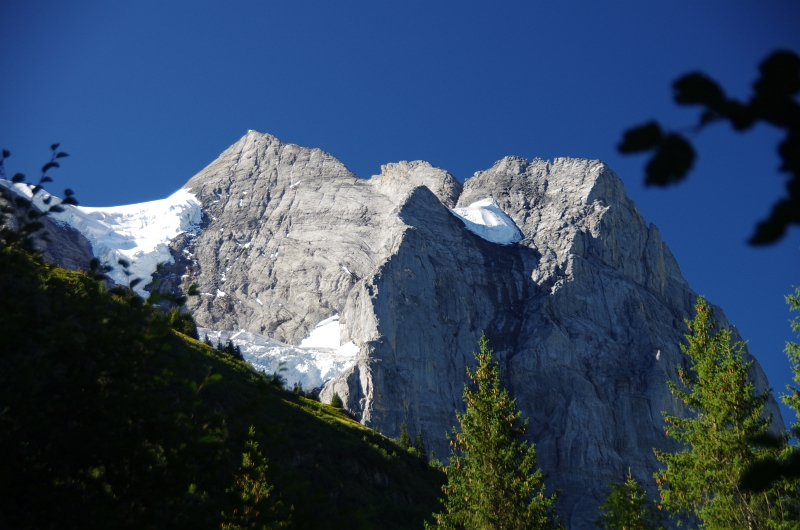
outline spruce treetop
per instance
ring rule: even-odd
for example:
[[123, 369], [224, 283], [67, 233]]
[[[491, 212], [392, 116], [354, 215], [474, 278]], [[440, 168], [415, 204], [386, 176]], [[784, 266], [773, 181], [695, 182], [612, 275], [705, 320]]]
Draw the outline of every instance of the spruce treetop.
[[452, 434], [450, 463], [445, 469], [448, 481], [442, 490], [445, 494], [444, 511], [434, 515], [437, 524], [426, 528], [503, 529], [527, 529], [554, 528], [558, 526], [554, 509], [555, 495], [546, 496], [541, 471], [536, 468], [536, 448], [522, 438], [526, 431], [527, 422], [517, 408], [516, 402], [501, 385], [499, 365], [493, 361], [493, 352], [488, 346], [488, 341], [483, 334], [479, 341], [479, 352], [475, 354], [478, 365], [474, 372], [467, 368], [467, 375], [472, 384], [465, 384], [463, 398], [466, 404], [466, 412], [456, 414], [461, 429], [454, 428]]

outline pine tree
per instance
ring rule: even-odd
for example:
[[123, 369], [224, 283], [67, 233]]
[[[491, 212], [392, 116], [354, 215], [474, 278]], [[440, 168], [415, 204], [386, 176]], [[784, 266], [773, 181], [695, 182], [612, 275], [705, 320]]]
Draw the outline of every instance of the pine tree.
[[442, 488], [445, 495], [443, 512], [434, 515], [436, 522], [434, 526], [426, 524], [426, 528], [468, 529], [534, 529], [558, 527], [554, 507], [555, 495], [546, 496], [541, 471], [536, 469], [536, 449], [521, 438], [526, 430], [527, 420], [521, 422], [521, 413], [507, 391], [501, 387], [499, 367], [492, 359], [493, 351], [488, 349], [487, 338], [482, 334], [479, 343], [479, 352], [475, 354], [478, 365], [474, 373], [467, 368], [467, 374], [472, 383], [464, 387], [465, 414], [455, 413], [461, 426], [460, 431], [454, 428], [451, 444], [450, 464], [446, 466], [447, 484]]
[[408, 432], [406, 423], [402, 422], [400, 426], [400, 434], [398, 439], [398, 443], [402, 449], [407, 451], [411, 446], [411, 440]]
[[166, 314], [168, 320], [171, 328], [192, 338], [199, 339], [196, 325], [190, 313], [181, 311], [179, 307], [172, 307]]
[[610, 494], [599, 508], [603, 513], [595, 522], [596, 527], [605, 530], [657, 530], [662, 528], [661, 524], [664, 517], [657, 504], [647, 500], [644, 488], [633, 478], [629, 469], [626, 480], [623, 484], [613, 483], [609, 485]]
[[421, 430], [419, 431], [415, 438], [414, 444], [414, 448], [418, 451], [420, 455], [424, 458], [426, 454], [426, 450], [423, 439]]
[[290, 523], [290, 516], [285, 516], [282, 502], [276, 499], [273, 491], [274, 487], [268, 484], [265, 472], [267, 468], [266, 460], [260, 452], [258, 443], [255, 439], [255, 429], [251, 425], [246, 446], [246, 450], [243, 454], [241, 467], [235, 476], [233, 486], [226, 491], [230, 499], [228, 505], [235, 507], [228, 512], [223, 511], [222, 516], [224, 520], [220, 526], [221, 530], [237, 530], [254, 529], [267, 530], [287, 527]]
[[[800, 343], [791, 342], [787, 342], [785, 350], [792, 366], [794, 375], [793, 378], [795, 383], [800, 384]], [[797, 422], [792, 426], [796, 429], [800, 430], [800, 390], [787, 384], [787, 388], [791, 393], [782, 397], [785, 404], [794, 410], [797, 416]], [[800, 287], [795, 287], [795, 295], [786, 295], [786, 300], [790, 307], [790, 311], [800, 311]], [[790, 323], [792, 330], [800, 335], [800, 317], [795, 317]]]
[[343, 408], [343, 404], [342, 400], [338, 394], [338, 393], [334, 392], [330, 402], [330, 405], [334, 408], [340, 409]]
[[696, 319], [687, 322], [691, 334], [685, 335], [689, 345], [680, 346], [692, 363], [689, 371], [677, 368], [683, 387], [670, 380], [669, 387], [686, 405], [692, 415], [684, 418], [664, 414], [667, 435], [686, 445], [686, 449], [675, 453], [655, 451], [657, 459], [667, 466], [655, 474], [663, 503], [668, 510], [686, 519], [696, 516], [706, 529], [763, 528], [772, 516], [771, 511], [778, 502], [773, 491], [758, 495], [738, 488], [739, 478], [747, 467], [774, 449], [754, 447], [752, 439], [767, 432], [771, 418], [763, 414], [768, 392], [757, 393], [747, 375], [752, 362], [744, 362], [742, 342], [731, 345], [731, 332], [725, 329], [716, 329], [708, 303], [701, 296], [696, 303]]
[[[776, 507], [776, 520], [780, 521], [787, 520], [800, 521], [800, 448], [795, 444], [788, 443], [793, 436], [796, 441], [800, 436], [800, 390], [790, 385], [786, 385], [790, 393], [782, 396], [784, 403], [795, 411], [798, 421], [793, 424], [791, 432], [781, 437], [767, 436], [761, 438], [757, 441], [765, 447], [778, 448], [781, 454], [777, 456], [771, 454], [751, 466], [742, 476], [739, 487], [757, 494], [772, 489], [779, 489], [783, 495], [782, 503]], [[792, 366], [794, 383], [800, 384], [800, 343], [787, 342], [785, 350]], [[786, 300], [792, 311], [800, 311], [800, 287], [795, 287], [795, 294], [786, 296]], [[800, 316], [791, 321], [792, 330], [800, 333]]]

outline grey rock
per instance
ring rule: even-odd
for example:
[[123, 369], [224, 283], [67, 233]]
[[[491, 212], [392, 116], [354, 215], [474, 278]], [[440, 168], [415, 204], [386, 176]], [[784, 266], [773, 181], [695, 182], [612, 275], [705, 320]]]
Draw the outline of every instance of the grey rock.
[[[90, 242], [78, 231], [71, 227], [55, 221], [48, 216], [40, 217], [44, 226], [35, 239], [34, 244], [35, 248], [47, 262], [59, 265], [70, 270], [89, 270], [90, 261], [94, 258]], [[5, 206], [17, 211], [16, 206], [0, 194], [0, 206]], [[0, 185], [13, 193], [17, 193], [10, 181], [0, 180]], [[6, 220], [11, 226], [16, 227], [16, 223], [13, 217]], [[46, 238], [41, 237], [46, 234]]]
[[392, 163], [381, 166], [381, 174], [372, 177], [369, 182], [374, 188], [392, 197], [401, 197], [407, 195], [413, 188], [424, 186], [434, 193], [441, 203], [450, 208], [454, 207], [462, 191], [463, 186], [454, 177], [444, 170], [434, 167], [426, 161], [416, 161], [410, 162], [402, 161], [397, 163]]
[[[296, 346], [320, 320], [339, 313], [342, 343], [353, 340], [360, 349], [354, 365], [326, 384], [320, 395], [324, 403], [337, 391], [348, 410], [367, 424], [394, 438], [405, 420], [413, 437], [419, 431], [440, 459], [449, 454], [445, 435], [456, 422], [454, 410], [463, 410], [462, 395], [466, 367], [474, 364], [473, 350], [482, 331], [488, 336], [508, 387], [530, 424], [529, 437], [534, 444], [550, 490], [562, 489], [558, 510], [570, 529], [591, 528], [609, 481], [621, 480], [629, 467], [639, 481], [648, 484], [657, 467], [652, 448], [675, 449], [676, 445], [663, 434], [662, 412], [686, 413], [668, 392], [667, 381], [677, 379], [676, 368], [687, 363], [679, 348], [696, 299], [656, 226], [647, 224], [625, 192], [621, 181], [602, 161], [562, 158], [550, 161], [506, 157], [461, 185], [446, 172], [419, 161], [385, 165], [379, 176], [360, 180], [327, 152], [282, 143], [272, 136], [250, 132], [186, 184], [202, 203], [205, 223], [199, 236], [184, 235], [172, 242], [175, 263], [160, 273], [166, 287], [177, 289], [196, 282], [207, 295], [189, 302], [198, 325], [215, 330], [245, 330]], [[523, 233], [522, 241], [504, 247], [479, 238], [447, 209], [492, 197]], [[756, 362], [751, 373], [758, 389], [769, 388], [765, 375]], [[784, 428], [776, 402], [768, 402], [776, 430]], [[715, 308], [718, 322], [730, 326], [720, 308]]]
[[[166, 288], [185, 287], [195, 282], [206, 295], [190, 300], [188, 306], [200, 326], [223, 330], [243, 329], [296, 345], [322, 320], [342, 311], [352, 287], [370, 274], [391, 254], [402, 239], [404, 227], [394, 211], [398, 208], [383, 194], [375, 193], [368, 182], [353, 175], [337, 160], [325, 152], [282, 143], [273, 136], [250, 132], [185, 185], [202, 202], [204, 223], [200, 235], [177, 238], [172, 244], [175, 263], [164, 271], [162, 278]], [[352, 340], [344, 335], [342, 342]]]
[[48, 218], [44, 218], [45, 230], [49, 237], [50, 241], [40, 241], [43, 258], [47, 261], [71, 270], [88, 270], [93, 256], [91, 244], [83, 235], [72, 227], [55, 222]]

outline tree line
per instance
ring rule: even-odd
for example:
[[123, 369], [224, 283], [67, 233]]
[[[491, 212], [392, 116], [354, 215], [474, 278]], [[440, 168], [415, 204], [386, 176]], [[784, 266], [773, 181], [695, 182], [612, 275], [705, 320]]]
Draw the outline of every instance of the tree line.
[[[0, 365], [0, 528], [183, 528], [214, 527], [222, 529], [279, 528], [291, 522], [291, 513], [283, 506], [266, 480], [267, 465], [253, 429], [237, 431], [219, 414], [202, 403], [201, 392], [221, 378], [210, 369], [198, 380], [186, 376], [185, 360], [175, 352], [176, 332], [197, 336], [193, 320], [180, 309], [186, 299], [153, 290], [146, 300], [134, 293], [135, 278], [126, 286], [107, 287], [103, 282], [108, 268], [94, 260], [85, 272], [73, 272], [44, 262], [37, 248], [45, 238], [42, 217], [61, 210], [63, 204], [78, 204], [71, 191], [59, 205], [42, 193], [42, 184], [53, 181], [47, 174], [66, 156], [55, 143], [37, 185], [26, 185], [24, 174], [15, 174], [11, 182], [29, 190], [29, 198], [0, 186], [0, 334], [3, 338]], [[0, 176], [4, 178], [3, 163], [11, 154], [4, 149], [0, 158]]]

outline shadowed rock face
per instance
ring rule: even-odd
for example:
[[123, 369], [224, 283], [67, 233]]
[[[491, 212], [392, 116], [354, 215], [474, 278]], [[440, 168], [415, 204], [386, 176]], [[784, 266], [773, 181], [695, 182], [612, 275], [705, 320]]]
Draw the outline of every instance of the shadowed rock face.
[[[679, 414], [683, 411], [670, 395], [666, 381], [677, 378], [676, 367], [686, 362], [678, 347], [696, 298], [655, 226], [648, 226], [624, 191], [621, 180], [602, 162], [567, 158], [548, 161], [507, 157], [461, 184], [444, 171], [423, 162], [388, 164], [372, 180], [359, 179], [328, 153], [282, 143], [272, 136], [250, 132], [186, 184], [202, 203], [205, 223], [199, 236], [181, 236], [172, 243], [175, 263], [160, 273], [168, 289], [198, 283], [205, 295], [188, 303], [199, 325], [216, 330], [245, 330], [296, 345], [323, 319], [339, 313], [342, 343], [352, 340], [361, 348], [355, 365], [325, 385], [320, 396], [326, 402], [337, 391], [350, 411], [388, 436], [397, 436], [400, 423], [406, 421], [412, 436], [419, 430], [440, 459], [449, 453], [444, 435], [455, 422], [454, 409], [463, 410], [462, 395], [466, 366], [471, 366], [479, 335], [485, 329], [509, 389], [530, 422], [530, 434], [550, 489], [562, 489], [558, 510], [570, 528], [591, 528], [609, 481], [622, 479], [629, 466], [635, 477], [648, 485], [657, 465], [651, 449], [673, 447], [663, 434], [661, 410]], [[465, 205], [491, 196], [524, 234], [520, 243], [504, 246], [485, 241], [468, 230], [447, 208]], [[751, 373], [759, 389], [769, 388], [763, 372], [756, 363]], [[778, 426], [783, 424], [776, 403], [768, 404]], [[727, 327], [725, 316], [717, 309], [717, 320]]]
[[[35, 239], [34, 247], [40, 252], [45, 260], [71, 270], [88, 270], [93, 256], [91, 244], [81, 233], [69, 226], [53, 221], [49, 216], [39, 218], [44, 226]], [[17, 210], [16, 206], [0, 194], [0, 205]], [[16, 220], [8, 217], [7, 222], [16, 229]], [[7, 184], [0, 184], [5, 187], [11, 189]]]

